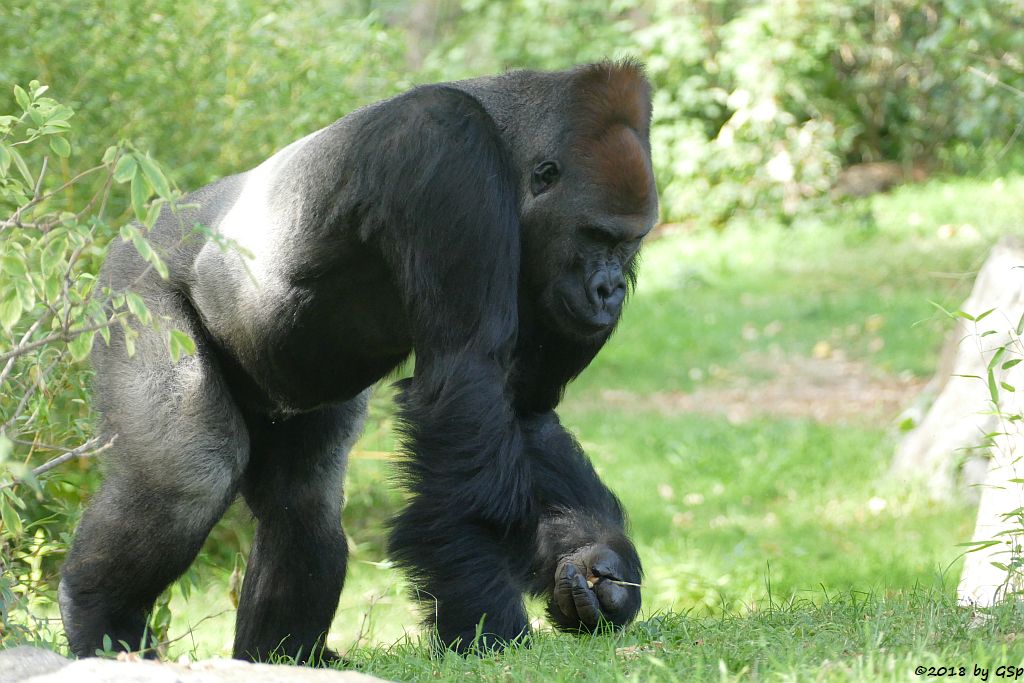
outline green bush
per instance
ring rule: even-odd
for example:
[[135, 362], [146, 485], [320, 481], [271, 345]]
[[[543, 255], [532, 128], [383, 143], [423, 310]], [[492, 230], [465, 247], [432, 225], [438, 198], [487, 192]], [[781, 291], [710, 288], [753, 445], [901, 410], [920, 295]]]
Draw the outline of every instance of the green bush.
[[[89, 374], [84, 362], [96, 338], [108, 342], [111, 327], [122, 327], [129, 342], [134, 338], [136, 324], [161, 326], [135, 293], [98, 286], [95, 274], [114, 235], [131, 242], [154, 269], [166, 276], [166, 266], [144, 236], [160, 208], [178, 196], [156, 164], [129, 143], [108, 147], [96, 165], [80, 170], [70, 166], [73, 109], [46, 96], [47, 87], [33, 81], [28, 88], [13, 87], [17, 114], [0, 115], [0, 643], [53, 639], [44, 614], [55, 591], [55, 562], [67, 547], [69, 533], [77, 520], [83, 491], [94, 488], [93, 470], [85, 461], [110, 446], [94, 436], [87, 393]], [[117, 185], [124, 185], [138, 224], [125, 224], [125, 216], [111, 215], [109, 208]], [[171, 354], [191, 353], [193, 342], [180, 331], [165, 328]], [[45, 474], [66, 463], [62, 478], [50, 478]]]
[[739, 210], [785, 216], [818, 205], [844, 164], [885, 159], [962, 171], [977, 168], [1002, 155], [1020, 120], [1018, 97], [1024, 77], [1024, 19], [1015, 0], [973, 3], [956, 0], [855, 0], [839, 3], [737, 0], [618, 0], [614, 2], [514, 0], [391, 0], [387, 2], [333, 3], [291, 0], [205, 4], [190, 0], [149, 0], [131, 3], [20, 3], [0, 16], [0, 83], [42, 78], [62, 85], [81, 119], [74, 143], [84, 154], [97, 155], [112, 140], [130, 138], [165, 162], [180, 185], [191, 188], [255, 165], [274, 150], [368, 102], [394, 94], [416, 83], [490, 73], [511, 67], [562, 68], [578, 62], [631, 55], [646, 61], [655, 89], [654, 157], [665, 219], [724, 222]]
[[436, 74], [467, 75], [512, 67], [554, 68], [609, 56], [636, 55], [645, 61], [655, 89], [653, 152], [665, 220], [725, 221], [740, 210], [787, 217], [824, 199], [842, 165], [864, 161], [890, 160], [967, 170], [987, 164], [1013, 138], [1020, 119], [1020, 99], [999, 81], [1021, 91], [1024, 78], [1024, 16], [1014, 0], [975, 4], [956, 0], [858, 0], [836, 3], [825, 2], [728, 0], [693, 3], [670, 0], [620, 0], [611, 4], [525, 0], [490, 3], [464, 0], [456, 29], [426, 63]]

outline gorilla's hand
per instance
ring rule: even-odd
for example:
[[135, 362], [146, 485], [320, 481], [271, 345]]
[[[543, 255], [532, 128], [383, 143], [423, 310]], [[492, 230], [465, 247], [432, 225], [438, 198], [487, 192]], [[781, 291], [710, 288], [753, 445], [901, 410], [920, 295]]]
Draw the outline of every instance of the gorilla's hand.
[[628, 561], [608, 545], [594, 544], [574, 551], [560, 560], [555, 571], [553, 594], [548, 607], [549, 615], [556, 626], [563, 630], [593, 632], [604, 622], [618, 628], [630, 623], [639, 610], [641, 602], [638, 571], [629, 565]]

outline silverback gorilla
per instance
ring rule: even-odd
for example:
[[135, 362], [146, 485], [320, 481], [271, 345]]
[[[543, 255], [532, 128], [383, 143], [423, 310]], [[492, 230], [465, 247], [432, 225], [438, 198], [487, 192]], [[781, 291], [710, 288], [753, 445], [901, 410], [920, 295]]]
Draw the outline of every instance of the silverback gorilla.
[[[400, 468], [411, 497], [393, 522], [388, 553], [406, 572], [441, 645], [465, 651], [474, 644], [495, 649], [529, 632], [523, 593], [545, 596], [553, 625], [574, 632], [627, 624], [640, 610], [641, 561], [625, 532], [624, 511], [554, 412], [567, 383], [586, 367], [612, 333], [633, 280], [636, 253], [656, 218], [657, 198], [649, 150], [650, 88], [637, 62], [590, 64], [561, 72], [526, 71], [422, 87], [356, 111], [279, 151], [258, 167], [194, 191], [176, 214], [166, 209], [149, 236], [170, 267], [167, 281], [152, 273], [129, 243], [113, 245], [100, 276], [104, 285], [138, 291], [151, 310], [196, 340], [196, 354], [172, 362], [161, 333], [140, 327], [133, 357], [118, 334], [94, 347], [95, 396], [104, 435], [118, 437], [107, 454], [105, 482], [84, 514], [62, 573], [59, 603], [71, 649], [77, 656], [92, 656], [108, 635], [116, 647], [144, 648], [147, 615], [158, 595], [191, 564], [210, 530], [240, 491], [258, 523], [238, 606], [234, 657], [260, 660], [276, 654], [316, 663], [337, 656], [323, 647], [346, 573], [347, 546], [340, 521], [346, 457], [362, 426], [369, 388], [415, 352], [414, 375], [401, 383], [398, 407], [407, 457]], [[234, 250], [191, 229], [197, 223], [242, 247]]]

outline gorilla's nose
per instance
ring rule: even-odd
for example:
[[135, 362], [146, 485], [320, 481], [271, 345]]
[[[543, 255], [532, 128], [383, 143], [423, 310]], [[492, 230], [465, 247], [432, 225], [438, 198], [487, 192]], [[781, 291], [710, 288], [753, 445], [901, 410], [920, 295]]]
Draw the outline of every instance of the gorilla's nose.
[[625, 297], [626, 289], [626, 282], [619, 267], [604, 270], [595, 274], [591, 281], [591, 295], [592, 303], [597, 307], [603, 307], [615, 311], [622, 303]]

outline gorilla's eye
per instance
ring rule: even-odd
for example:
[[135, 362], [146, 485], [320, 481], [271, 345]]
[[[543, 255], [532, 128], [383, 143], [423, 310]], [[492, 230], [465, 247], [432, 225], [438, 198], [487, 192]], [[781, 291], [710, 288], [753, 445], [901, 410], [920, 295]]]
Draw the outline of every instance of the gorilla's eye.
[[541, 194], [551, 187], [558, 180], [560, 173], [559, 168], [557, 163], [553, 161], [545, 161], [535, 167], [532, 174], [531, 183], [531, 190], [534, 196]]

